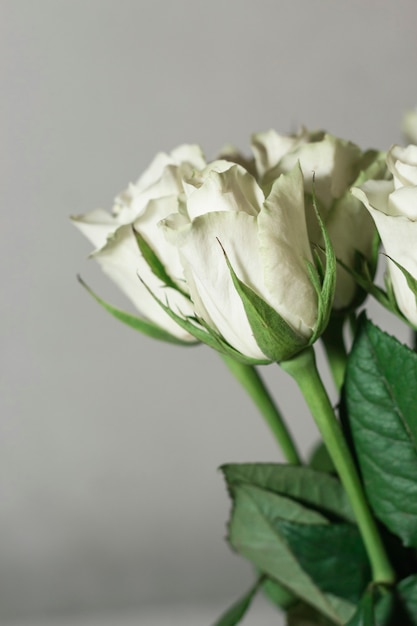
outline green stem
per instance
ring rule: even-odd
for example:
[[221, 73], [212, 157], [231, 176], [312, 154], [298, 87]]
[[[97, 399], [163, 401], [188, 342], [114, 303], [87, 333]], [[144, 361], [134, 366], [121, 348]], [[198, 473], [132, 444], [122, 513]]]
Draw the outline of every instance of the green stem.
[[250, 396], [260, 411], [280, 446], [284, 456], [289, 463], [294, 464], [301, 464], [301, 460], [292, 438], [278, 409], [261, 378], [254, 366], [244, 364], [226, 355], [221, 356], [231, 372], [242, 385]]
[[338, 391], [341, 390], [344, 380], [347, 359], [347, 355], [343, 335], [345, 316], [334, 314], [331, 318], [327, 327], [322, 336], [323, 341], [327, 357], [335, 385]]
[[370, 560], [374, 582], [393, 583], [395, 576], [379, 534], [375, 521], [372, 515], [355, 465], [338, 421], [332, 407], [316, 366], [314, 350], [309, 348], [292, 359], [280, 364], [296, 381], [311, 411], [349, 498]]

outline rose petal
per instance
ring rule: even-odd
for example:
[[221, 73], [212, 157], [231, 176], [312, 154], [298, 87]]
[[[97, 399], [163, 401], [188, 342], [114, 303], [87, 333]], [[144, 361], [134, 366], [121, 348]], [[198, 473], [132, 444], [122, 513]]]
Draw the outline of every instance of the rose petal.
[[378, 180], [378, 181], [370, 180], [359, 187], [352, 187], [351, 193], [363, 203], [368, 210], [373, 206], [386, 215], [391, 215], [391, 209], [388, 201], [390, 193], [394, 190], [394, 185], [393, 181]]
[[177, 247], [167, 240], [164, 231], [161, 227], [161, 222], [166, 218], [172, 214], [178, 215], [178, 219], [184, 220], [177, 211], [178, 209], [178, 200], [177, 196], [166, 196], [168, 197], [151, 200], [147, 205], [143, 213], [134, 223], [134, 228], [142, 235], [164, 265], [170, 275], [184, 291], [186, 287], [181, 263], [179, 257]]
[[389, 151], [387, 155], [387, 165], [394, 177], [395, 187], [399, 188], [405, 185], [417, 185], [417, 146], [411, 145], [404, 147], [394, 145]]
[[289, 175], [281, 175], [274, 185], [258, 217], [260, 252], [267, 300], [294, 329], [309, 338], [317, 318], [317, 297], [308, 274], [306, 261], [313, 262], [308, 238], [304, 206], [304, 195], [303, 176], [300, 168], [297, 164]]
[[278, 167], [280, 172], [290, 172], [299, 160], [304, 177], [305, 189], [311, 193], [313, 188], [313, 175], [314, 177], [314, 188], [316, 195], [324, 209], [328, 210], [335, 199], [339, 198], [356, 178], [358, 165], [361, 154], [359, 147], [352, 143], [335, 137], [327, 133], [323, 140], [304, 144], [300, 146], [281, 160]]
[[417, 221], [417, 187], [413, 187], [401, 187], [389, 195], [389, 214], [395, 216], [402, 216], [407, 218], [411, 221]]
[[296, 135], [279, 135], [275, 130], [271, 129], [267, 131], [253, 134], [251, 143], [253, 152], [255, 157], [256, 168], [260, 178], [264, 176], [265, 172], [277, 165], [284, 155], [293, 150], [299, 145], [308, 141], [308, 131], [303, 126]]
[[245, 212], [250, 215], [257, 216], [264, 199], [263, 193], [256, 181], [244, 168], [233, 163], [226, 171], [219, 172], [211, 170], [201, 185], [190, 193], [187, 198], [187, 210], [191, 220], [208, 212], [231, 211]]
[[83, 215], [70, 217], [76, 227], [86, 236], [96, 249], [100, 249], [105, 245], [108, 238], [115, 230], [120, 225], [117, 219], [116, 219], [106, 211], [102, 209], [96, 209]]
[[[406, 190], [414, 191], [413, 195], [417, 200], [417, 190], [413, 188], [403, 188], [383, 197], [383, 189], [387, 190], [387, 181], [369, 181], [360, 188], [352, 188], [352, 193], [364, 203], [374, 220], [383, 244], [386, 254], [402, 266], [417, 279], [417, 258], [415, 253], [417, 237], [417, 221], [412, 221], [402, 214], [398, 214], [398, 205], [402, 205], [402, 200], [397, 203], [393, 202], [393, 198]], [[417, 309], [415, 296], [409, 288], [404, 276], [397, 266], [388, 259], [388, 267], [397, 303], [404, 316], [417, 327]], [[409, 200], [410, 194], [406, 193]]]

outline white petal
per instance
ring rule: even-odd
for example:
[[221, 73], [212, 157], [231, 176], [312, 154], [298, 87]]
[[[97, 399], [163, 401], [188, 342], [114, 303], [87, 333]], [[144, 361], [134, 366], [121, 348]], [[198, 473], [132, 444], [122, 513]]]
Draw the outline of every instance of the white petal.
[[186, 276], [196, 313], [221, 334], [232, 346], [245, 355], [257, 359], [265, 358], [255, 340], [241, 300], [233, 285], [220, 241], [237, 275], [247, 284], [259, 293], [262, 280], [262, 272], [259, 261], [256, 218], [245, 213], [229, 212], [209, 213], [198, 218], [183, 233], [180, 250]]
[[391, 214], [391, 210], [388, 202], [390, 193], [394, 190], [394, 185], [393, 181], [377, 180], [379, 181], [369, 180], [360, 187], [351, 187], [351, 193], [363, 203], [368, 210], [373, 207], [387, 215]]
[[[403, 217], [398, 217], [388, 216], [372, 208], [371, 213], [374, 219], [382, 241], [386, 254], [397, 262], [417, 278], [417, 257], [416, 253], [417, 231], [417, 222], [413, 222]], [[388, 264], [395, 295], [399, 308], [408, 319], [417, 327], [417, 313], [416, 298], [408, 286], [405, 278], [400, 270], [388, 259]]]
[[389, 214], [395, 216], [403, 216], [412, 221], [417, 221], [417, 186], [412, 187], [401, 187], [389, 195]]
[[411, 145], [404, 147], [394, 145], [389, 151], [387, 155], [387, 165], [394, 177], [395, 187], [398, 188], [405, 185], [417, 185], [417, 146]]
[[233, 167], [234, 163], [224, 159], [219, 159], [209, 163], [201, 170], [195, 170], [190, 177], [184, 179], [183, 186], [186, 199], [197, 189], [203, 185], [211, 172], [223, 173]]
[[[329, 214], [326, 223], [326, 227], [334, 249], [336, 257], [345, 263], [348, 267], [353, 268], [356, 260], [356, 251], [361, 252], [367, 259], [371, 259], [372, 255], [374, 237], [376, 229], [373, 219], [360, 200], [348, 192], [339, 200], [335, 204]], [[337, 277], [334, 304], [334, 309], [343, 309], [351, 304], [357, 292], [357, 286], [355, 281], [352, 277], [338, 262], [336, 268]]]
[[160, 151], [154, 158], [148, 167], [140, 176], [136, 181], [135, 186], [138, 190], [138, 191], [142, 191], [150, 186], [156, 182], [161, 176], [164, 169], [169, 165], [174, 164], [173, 159], [166, 153]]
[[271, 129], [265, 132], [257, 133], [252, 135], [252, 148], [255, 158], [256, 168], [260, 178], [262, 178], [266, 171], [276, 166], [283, 156], [308, 140], [308, 132], [305, 128], [301, 128], [297, 135], [279, 135], [275, 130]]
[[261, 261], [264, 269], [264, 278], [268, 301], [293, 328], [307, 337], [311, 336], [317, 317], [317, 297], [307, 271], [306, 261], [313, 262], [307, 231], [304, 207], [304, 196], [303, 177], [300, 169], [297, 165], [290, 174], [280, 176], [275, 183], [258, 218]]
[[[413, 221], [402, 215], [392, 213], [398, 209], [392, 201], [393, 197], [402, 192], [405, 188], [393, 192], [389, 199], [390, 211], [389, 215], [383, 203], [379, 202], [379, 206], [370, 203], [374, 200], [380, 201], [379, 194], [365, 193], [369, 188], [376, 187], [370, 183], [387, 181], [370, 181], [359, 189], [357, 188], [352, 189], [352, 193], [362, 200], [374, 220], [383, 244], [386, 254], [402, 266], [417, 279], [417, 245], [417, 221]], [[405, 278], [400, 270], [388, 259], [389, 271], [396, 299], [399, 307], [402, 312], [411, 323], [417, 326], [417, 313], [416, 298], [408, 286]], [[417, 197], [417, 190], [412, 189]], [[385, 210], [380, 209], [381, 204]]]
[[200, 170], [206, 166], [206, 162], [204, 154], [200, 146], [193, 144], [183, 144], [178, 147], [171, 152], [171, 157], [175, 164], [179, 165], [183, 163], [187, 163], [195, 169]]
[[359, 147], [351, 143], [335, 137], [327, 133], [323, 140], [304, 144], [299, 147], [281, 160], [278, 167], [281, 172], [289, 172], [299, 160], [304, 177], [304, 182], [306, 190], [311, 193], [313, 188], [313, 174], [314, 176], [314, 188], [316, 195], [324, 209], [329, 209], [334, 200], [341, 197], [356, 177], [357, 173], [357, 165], [361, 155]]
[[159, 153], [148, 168], [135, 184], [130, 184], [127, 189], [116, 197], [113, 212], [117, 215], [121, 223], [128, 224], [141, 215], [149, 200], [169, 195], [180, 194], [183, 190], [183, 179], [192, 176], [194, 170], [204, 168], [206, 164], [201, 148], [195, 145], [181, 145], [169, 154]]
[[102, 209], [97, 209], [83, 215], [75, 216], [71, 218], [75, 226], [86, 236], [97, 250], [105, 245], [108, 238], [120, 225], [119, 221], [112, 216], [106, 211]]
[[180, 261], [177, 247], [167, 240], [164, 231], [161, 227], [161, 222], [172, 214], [177, 215], [179, 219], [184, 219], [177, 213], [178, 205], [178, 200], [177, 196], [166, 196], [168, 197], [152, 200], [148, 203], [144, 212], [134, 223], [134, 227], [145, 239], [164, 265], [168, 273], [177, 283], [182, 289], [186, 289], [181, 262]]
[[210, 171], [202, 184], [187, 196], [187, 210], [191, 220], [208, 212], [235, 211], [245, 212], [251, 215], [257, 215], [264, 200], [263, 192], [253, 177], [241, 166], [233, 164], [226, 170], [220, 173], [214, 170]]
[[141, 215], [150, 200], [166, 196], [176, 195], [180, 194], [182, 190], [182, 185], [178, 166], [169, 165], [164, 168], [159, 179], [145, 189], [142, 189], [136, 185], [130, 184], [127, 190], [121, 194], [116, 198], [113, 213], [118, 216], [118, 221], [122, 224], [129, 224]]
[[157, 154], [149, 166], [136, 182], [136, 187], [141, 191], [145, 190], [159, 180], [165, 168], [170, 165], [179, 166], [183, 163], [189, 164], [192, 168], [201, 169], [205, 167], [206, 162], [201, 148], [197, 145], [183, 144], [174, 149], [170, 154], [162, 152]]

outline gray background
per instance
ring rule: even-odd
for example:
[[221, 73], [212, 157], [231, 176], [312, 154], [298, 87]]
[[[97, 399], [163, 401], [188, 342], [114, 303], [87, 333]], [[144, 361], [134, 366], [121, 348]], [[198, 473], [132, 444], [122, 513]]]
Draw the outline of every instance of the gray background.
[[[86, 257], [91, 247], [70, 224], [67, 216], [110, 205], [114, 196], [141, 173], [158, 150], [169, 150], [183, 142], [200, 142], [211, 159], [226, 141], [247, 150], [249, 133], [271, 127], [287, 133], [303, 123], [312, 128], [323, 127], [363, 145], [384, 148], [400, 140], [400, 120], [405, 109], [416, 104], [417, 4], [413, 1], [248, 0], [172, 1], [152, 0], [0, 0], [1, 143], [1, 259], [3, 290], [1, 309], [0, 524], [0, 622], [25, 618], [45, 624], [47, 616], [147, 610], [154, 606], [204, 605], [210, 607], [190, 624], [207, 624], [253, 580], [250, 567], [230, 552], [224, 542], [229, 504], [217, 466], [226, 461], [280, 460], [280, 455], [263, 423], [216, 355], [206, 348], [177, 349], [148, 339], [115, 322], [91, 300], [75, 279], [77, 271], [109, 301], [129, 306]], [[307, 451], [316, 434], [291, 382], [273, 365], [263, 371], [290, 420], [291, 430]], [[246, 623], [261, 623], [261, 602]], [[393, 321], [375, 308], [376, 319], [389, 326]], [[153, 624], [148, 612], [136, 623]]]

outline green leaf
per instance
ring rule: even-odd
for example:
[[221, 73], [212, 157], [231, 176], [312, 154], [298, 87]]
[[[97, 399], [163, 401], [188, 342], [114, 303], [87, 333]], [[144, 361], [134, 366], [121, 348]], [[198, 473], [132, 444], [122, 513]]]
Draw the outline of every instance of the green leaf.
[[279, 315], [277, 311], [266, 302], [249, 287], [238, 278], [224, 250], [223, 250], [234, 286], [242, 301], [247, 317], [256, 340], [263, 353], [272, 361], [280, 361], [291, 357], [304, 348], [308, 343], [306, 339], [294, 331], [284, 319]]
[[299, 603], [290, 609], [287, 614], [287, 626], [334, 626], [334, 621], [331, 621], [325, 616], [309, 605], [304, 603]]
[[374, 605], [373, 596], [368, 591], [364, 596], [353, 618], [349, 621], [347, 626], [375, 626], [375, 622]]
[[279, 521], [278, 526], [294, 554], [306, 573], [313, 579], [319, 588], [323, 591], [348, 600], [355, 604], [358, 602], [371, 579], [371, 574], [366, 551], [357, 526], [345, 524], [308, 525], [284, 521]]
[[260, 577], [250, 590], [240, 599], [229, 608], [220, 618], [215, 624], [214, 626], [234, 626], [240, 622], [245, 615], [249, 608], [262, 583], [263, 577]]
[[246, 464], [227, 464], [221, 467], [232, 498], [236, 487], [244, 484], [257, 486], [276, 494], [286, 496], [295, 500], [302, 504], [318, 511], [327, 517], [335, 517], [341, 520], [354, 523], [355, 519], [348, 499], [339, 479], [325, 472], [320, 472], [312, 468], [307, 467], [265, 463], [250, 463]]
[[354, 443], [368, 498], [377, 517], [408, 546], [417, 547], [417, 417], [416, 402], [417, 354], [375, 326], [363, 316], [348, 362], [345, 386], [349, 425]]
[[234, 549], [253, 563], [258, 570], [275, 579], [295, 595], [310, 604], [340, 625], [350, 618], [355, 607], [349, 602], [323, 592], [303, 569], [280, 531], [278, 521], [283, 520], [305, 524], [327, 524], [327, 519], [318, 513], [300, 505], [292, 500], [250, 485], [241, 485], [234, 488], [234, 504], [232, 518], [229, 527], [229, 540]]
[[[358, 607], [352, 619], [348, 622], [347, 626], [401, 626], [408, 626], [399, 620], [398, 622], [393, 614], [394, 604], [394, 597], [391, 591], [379, 586], [371, 584], [364, 594]], [[395, 621], [392, 621], [393, 616]]]
[[417, 626], [417, 575], [413, 575], [399, 582], [397, 589], [397, 597], [399, 598], [400, 604], [404, 613], [404, 618], [400, 626]]
[[77, 278], [82, 285], [95, 300], [114, 317], [135, 330], [153, 338], [175, 344], [186, 346], [194, 345], [198, 342], [184, 341], [176, 337], [150, 321], [135, 316], [119, 309], [109, 304], [102, 299], [78, 276]]

